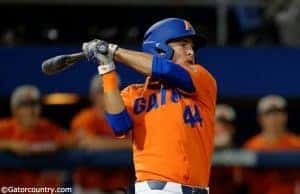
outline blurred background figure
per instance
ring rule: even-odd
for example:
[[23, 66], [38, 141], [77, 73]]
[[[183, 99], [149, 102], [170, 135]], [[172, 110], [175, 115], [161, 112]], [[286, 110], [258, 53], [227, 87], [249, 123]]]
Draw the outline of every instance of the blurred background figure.
[[270, 2], [273, 4], [267, 9], [266, 14], [266, 18], [272, 18], [272, 19], [277, 26], [278, 28], [278, 32], [280, 39], [280, 43], [283, 45], [293, 47], [299, 47], [300, 45], [300, 40], [299, 36], [300, 30], [300, 0], [277, 0], [273, 2]]
[[261, 133], [255, 136], [246, 142], [245, 148], [258, 151], [277, 150], [300, 150], [300, 137], [293, 134], [288, 131], [288, 114], [286, 110], [287, 106], [287, 102], [283, 97], [276, 95], [270, 95], [263, 98], [258, 102], [257, 109], [258, 116], [257, 119], [259, 124], [261, 128]]
[[[215, 138], [214, 142], [216, 151], [223, 151], [228, 150], [234, 148], [234, 136], [236, 128], [235, 123], [236, 117], [236, 113], [233, 107], [227, 104], [218, 104], [216, 107], [215, 120], [216, 118], [215, 127]], [[210, 190], [211, 194], [242, 194], [244, 189], [241, 183], [241, 169], [235, 166], [217, 166], [212, 168], [211, 173], [210, 186]]]
[[239, 28], [239, 30], [242, 36], [241, 40], [242, 46], [260, 46], [281, 45], [291, 47], [299, 47], [300, 43], [299, 33], [300, 33], [300, 0], [263, 0], [265, 1], [260, 1], [261, 5], [265, 4], [264, 10], [261, 6], [251, 6], [242, 4], [234, 6], [233, 9]]
[[[117, 139], [114, 135], [111, 129], [104, 118], [103, 99], [103, 89], [100, 77], [97, 74], [92, 80], [90, 86], [90, 99], [92, 103], [92, 106], [81, 111], [75, 116], [71, 123], [72, 135], [76, 142], [78, 148], [90, 151], [117, 150], [123, 149], [130, 150], [131, 148], [131, 143], [129, 139]], [[129, 184], [130, 174], [130, 169], [123, 167], [111, 169], [105, 168], [82, 167], [77, 169], [74, 175], [74, 180], [75, 184], [74, 189], [74, 194], [101, 194], [108, 193], [112, 194], [125, 193], [120, 191], [123, 188], [127, 188]]]
[[214, 142], [215, 146], [215, 149], [228, 149], [234, 147], [233, 137], [235, 132], [235, 124], [234, 124], [236, 117], [236, 113], [234, 109], [229, 105], [225, 104], [218, 104], [216, 108], [216, 113], [215, 120], [216, 118], [215, 129], [215, 138]]
[[[283, 97], [276, 95], [269, 95], [260, 99], [257, 106], [257, 113], [258, 115], [257, 120], [261, 128], [261, 132], [247, 141], [244, 148], [255, 151], [299, 151], [300, 147], [300, 137], [293, 134], [288, 131], [288, 123], [287, 102]], [[300, 181], [300, 174], [299, 170], [289, 171], [279, 168], [277, 169], [266, 169], [252, 170], [246, 173], [246, 180], [250, 190], [250, 194], [280, 194], [285, 193], [296, 194], [297, 186]]]
[[[62, 129], [53, 123], [46, 119], [41, 117], [41, 103], [40, 92], [35, 86], [29, 85], [22, 85], [15, 89], [12, 95], [10, 104], [12, 116], [11, 118], [7, 118], [0, 121], [0, 142], [2, 150], [7, 150], [21, 156], [37, 155], [52, 153], [60, 149], [69, 147], [71, 143], [68, 134]], [[49, 170], [45, 171], [22, 169], [16, 170], [0, 170], [0, 185], [4, 186], [22, 186], [26, 187], [39, 186], [58, 187], [62, 182], [63, 175], [64, 174]]]

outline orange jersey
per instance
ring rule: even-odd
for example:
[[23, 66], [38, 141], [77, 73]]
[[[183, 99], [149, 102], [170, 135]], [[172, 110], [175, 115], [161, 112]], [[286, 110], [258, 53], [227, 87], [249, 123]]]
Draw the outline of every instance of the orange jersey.
[[[60, 128], [54, 124], [45, 119], [40, 120], [35, 128], [30, 130], [26, 130], [22, 129], [15, 119], [7, 119], [0, 122], [0, 140], [16, 140], [21, 142], [25, 142], [31, 145], [36, 145], [42, 143], [48, 143], [53, 141], [59, 144], [64, 142], [68, 137], [66, 133]], [[62, 181], [60, 176], [56, 172], [50, 173], [45, 173], [37, 171], [33, 171], [20, 169], [21, 170], [0, 170], [0, 184], [4, 185], [27, 186], [40, 186], [57, 187]]]
[[113, 137], [114, 135], [112, 130], [106, 121], [103, 116], [99, 116], [94, 108], [86, 108], [78, 113], [73, 119], [71, 122], [71, 130], [72, 134], [77, 136], [84, 135], [91, 135], [95, 136], [97, 135], [104, 136]]
[[11, 128], [12, 122], [10, 118], [4, 118], [6, 119], [1, 119], [0, 122], [0, 140], [8, 140], [13, 139], [14, 134], [14, 130], [12, 130], [12, 126]]
[[134, 122], [133, 133], [133, 143], [134, 159], [137, 181], [152, 180], [172, 181], [183, 184], [197, 186], [208, 186], [212, 154], [213, 150], [214, 122], [214, 114], [216, 102], [216, 81], [208, 71], [199, 65], [195, 65], [188, 69], [196, 91], [193, 95], [187, 95], [176, 88], [168, 88], [163, 86], [157, 89], [153, 89], [139, 85], [130, 85], [122, 91], [123, 100]]
[[19, 127], [16, 122], [12, 122], [12, 127], [15, 127], [14, 139], [22, 140], [30, 143], [49, 142], [53, 142], [53, 141], [59, 145], [63, 144], [68, 138], [69, 137], [66, 131], [65, 131], [54, 124], [45, 119], [41, 119], [40, 121], [35, 128], [35, 129], [29, 131], [25, 131], [20, 128]]
[[245, 147], [246, 148], [251, 150], [262, 151], [282, 150], [299, 150], [300, 148], [300, 137], [297, 136], [286, 132], [282, 137], [277, 140], [273, 142], [270, 142], [263, 137], [262, 135], [258, 135], [252, 138], [248, 141], [246, 142]]
[[[89, 189], [90, 188], [97, 188], [103, 190], [112, 190], [127, 187], [129, 183], [129, 169], [118, 169], [110, 170], [112, 169], [90, 168], [83, 167], [76, 170], [74, 174], [74, 179], [75, 183], [80, 185], [81, 187]], [[79, 114], [75, 116], [71, 123], [72, 130], [72, 136], [76, 138], [77, 137], [91, 136], [108, 137], [115, 138], [112, 130], [109, 126], [105, 119], [101, 116], [99, 116], [95, 109], [91, 108], [83, 109]]]
[[68, 137], [68, 134], [62, 129], [56, 125], [52, 123], [46, 119], [40, 119], [34, 129], [27, 130], [22, 128], [17, 122], [15, 119], [5, 119], [0, 122], [0, 138], [3, 139], [10, 139], [22, 141], [29, 143], [50, 142], [54, 142], [59, 144], [64, 142]]
[[[271, 169], [245, 170], [245, 179], [248, 185], [250, 190], [250, 194], [270, 194], [295, 193], [297, 185], [300, 182], [299, 169], [292, 169], [288, 170], [285, 168], [281, 169], [279, 168], [275, 169]], [[249, 140], [245, 145], [246, 149], [257, 151], [263, 151], [294, 150], [300, 150], [300, 138], [290, 133], [286, 132], [282, 137], [277, 140], [273, 142], [267, 141], [262, 135], [258, 135]]]

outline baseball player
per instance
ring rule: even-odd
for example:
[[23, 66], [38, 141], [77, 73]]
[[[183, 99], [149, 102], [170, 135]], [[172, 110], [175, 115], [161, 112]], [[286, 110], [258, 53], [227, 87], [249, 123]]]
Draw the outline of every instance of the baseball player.
[[[164, 193], [189, 194], [207, 194], [213, 146], [214, 115], [216, 102], [216, 81], [208, 71], [200, 65], [195, 63], [195, 51], [205, 43], [205, 38], [197, 34], [192, 26], [188, 21], [178, 18], [167, 18], [156, 23], [145, 33], [143, 43], [143, 52], [128, 50], [106, 42], [102, 40], [94, 40], [83, 44], [82, 48], [87, 57], [99, 63], [98, 70], [103, 81], [106, 118], [112, 127], [116, 135], [132, 135], [133, 151], [136, 176], [135, 193], [140, 194]], [[121, 92], [118, 88], [118, 81], [114, 61], [118, 61], [147, 76], [146, 82], [140, 85], [136, 84], [130, 85]]]

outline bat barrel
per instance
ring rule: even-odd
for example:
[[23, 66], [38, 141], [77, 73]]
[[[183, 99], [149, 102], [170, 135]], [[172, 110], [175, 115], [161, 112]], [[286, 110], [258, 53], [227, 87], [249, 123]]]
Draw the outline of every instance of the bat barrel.
[[45, 74], [49, 75], [53, 75], [65, 70], [66, 69], [70, 67], [77, 62], [85, 58], [85, 57], [84, 53], [81, 52], [79, 53], [70, 54], [66, 55], [62, 55], [56, 56], [46, 60], [42, 63], [42, 70]]

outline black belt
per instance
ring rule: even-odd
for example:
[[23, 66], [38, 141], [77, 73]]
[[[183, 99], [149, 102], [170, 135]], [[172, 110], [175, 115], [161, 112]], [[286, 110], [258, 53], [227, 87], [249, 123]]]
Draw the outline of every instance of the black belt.
[[[207, 189], [200, 188], [198, 187], [194, 187], [182, 185], [181, 187], [182, 191], [183, 194], [209, 194]], [[164, 181], [159, 181], [153, 180], [155, 181], [146, 181], [148, 185], [151, 190], [163, 190], [165, 186], [168, 183]]]

